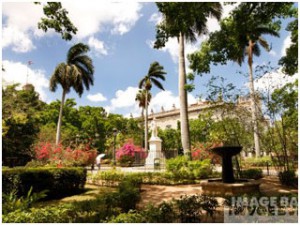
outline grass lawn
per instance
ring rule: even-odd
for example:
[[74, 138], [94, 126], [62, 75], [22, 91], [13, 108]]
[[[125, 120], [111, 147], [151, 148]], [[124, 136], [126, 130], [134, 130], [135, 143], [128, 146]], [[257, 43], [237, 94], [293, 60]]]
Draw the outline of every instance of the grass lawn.
[[86, 184], [83, 192], [79, 194], [66, 197], [65, 197], [61, 199], [50, 200], [38, 202], [34, 204], [34, 207], [42, 207], [60, 204], [63, 203], [69, 203], [77, 201], [83, 201], [88, 200], [95, 199], [100, 196], [105, 195], [105, 193], [115, 192], [117, 188], [99, 186], [88, 184]]

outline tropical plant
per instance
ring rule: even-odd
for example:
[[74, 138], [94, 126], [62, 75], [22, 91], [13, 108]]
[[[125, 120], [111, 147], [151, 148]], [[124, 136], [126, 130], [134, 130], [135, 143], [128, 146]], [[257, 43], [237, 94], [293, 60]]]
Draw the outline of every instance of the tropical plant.
[[220, 3], [208, 3], [192, 2], [188, 3], [182, 2], [167, 2], [169, 3], [160, 2], [156, 3], [159, 10], [163, 15], [163, 19], [161, 23], [157, 25], [156, 41], [153, 48], [163, 48], [170, 37], [176, 37], [179, 42], [179, 87], [180, 109], [181, 137], [182, 147], [187, 158], [191, 159], [190, 144], [190, 139], [188, 117], [188, 109], [186, 85], [185, 57], [184, 50], [184, 44], [185, 40], [192, 42], [196, 42], [196, 35], [200, 36], [200, 35], [208, 33], [207, 25], [207, 18], [210, 16], [220, 20], [222, 8]]
[[157, 87], [162, 90], [164, 90], [163, 86], [160, 82], [159, 80], [165, 80], [165, 76], [166, 72], [164, 70], [163, 66], [162, 66], [157, 62], [153, 62], [150, 66], [147, 74], [139, 83], [139, 88], [144, 90], [145, 93], [143, 98], [146, 100], [144, 100], [145, 114], [145, 150], [148, 151], [148, 105], [150, 101], [149, 99], [148, 101], [149, 94], [148, 94], [152, 88], [153, 83], [156, 87]]
[[201, 50], [195, 53], [190, 56], [191, 68], [196, 72], [200, 74], [210, 72], [210, 62], [220, 62], [225, 64], [227, 60], [231, 60], [241, 65], [246, 57], [248, 58], [249, 74], [249, 86], [251, 102], [251, 109], [253, 125], [253, 132], [256, 155], [258, 158], [260, 155], [260, 149], [258, 123], [258, 117], [257, 100], [254, 87], [253, 79], [253, 56], [260, 56], [261, 51], [259, 45], [269, 52], [271, 48], [266, 39], [264, 39], [263, 35], [279, 36], [280, 25], [280, 21], [275, 19], [286, 14], [286, 11], [289, 11], [292, 6], [292, 3], [241, 3], [231, 13], [229, 17], [224, 19], [221, 23], [221, 30], [212, 33], [208, 41], [203, 43]]
[[57, 85], [60, 84], [63, 90], [59, 116], [57, 127], [56, 144], [60, 143], [61, 123], [62, 125], [63, 108], [66, 94], [70, 92], [71, 88], [73, 88], [77, 94], [81, 97], [84, 90], [84, 86], [88, 91], [91, 84], [93, 86], [94, 77], [93, 79], [94, 67], [92, 61], [92, 59], [85, 54], [89, 51], [89, 46], [82, 43], [78, 43], [71, 47], [68, 52], [67, 57], [66, 63], [62, 62], [56, 68], [50, 79], [50, 90], [54, 92], [57, 88]]

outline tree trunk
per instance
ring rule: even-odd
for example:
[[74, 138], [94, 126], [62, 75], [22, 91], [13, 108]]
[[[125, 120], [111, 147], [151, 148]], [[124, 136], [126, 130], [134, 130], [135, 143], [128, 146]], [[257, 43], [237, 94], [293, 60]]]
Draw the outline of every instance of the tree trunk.
[[148, 151], [148, 90], [146, 90], [145, 97], [145, 151]]
[[58, 145], [60, 141], [61, 133], [61, 127], [62, 121], [63, 109], [66, 93], [66, 92], [64, 89], [62, 95], [62, 100], [61, 102], [59, 116], [57, 126], [56, 141], [56, 145]]
[[256, 157], [260, 157], [260, 148], [259, 139], [257, 113], [257, 109], [255, 97], [255, 93], [253, 77], [253, 71], [252, 67], [253, 61], [253, 48], [255, 44], [250, 39], [249, 43], [248, 56], [249, 76], [250, 97], [251, 105], [251, 113], [253, 125], [254, 133], [254, 145], [255, 149]]
[[185, 156], [189, 159], [191, 159], [190, 142], [190, 134], [189, 127], [188, 114], [188, 110], [187, 93], [185, 89], [186, 81], [185, 61], [184, 46], [184, 35], [180, 32], [179, 39], [179, 90], [180, 108], [181, 136], [181, 140], [184, 153]]

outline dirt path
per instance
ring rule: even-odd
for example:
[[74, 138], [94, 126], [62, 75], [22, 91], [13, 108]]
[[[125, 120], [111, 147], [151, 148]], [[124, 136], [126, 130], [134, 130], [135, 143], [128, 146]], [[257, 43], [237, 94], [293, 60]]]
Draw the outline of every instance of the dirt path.
[[[182, 195], [201, 194], [202, 190], [200, 184], [194, 184], [192, 185], [178, 185], [174, 186], [156, 185], [142, 185], [141, 200], [137, 206], [142, 207], [150, 203], [156, 205], [164, 201], [168, 201], [173, 199], [171, 198], [178, 198]], [[298, 194], [298, 189], [282, 186], [279, 181], [278, 177], [272, 176], [268, 176], [260, 179], [261, 183], [260, 188], [261, 193], [267, 196], [272, 196], [277, 195], [281, 193], [293, 193]]]

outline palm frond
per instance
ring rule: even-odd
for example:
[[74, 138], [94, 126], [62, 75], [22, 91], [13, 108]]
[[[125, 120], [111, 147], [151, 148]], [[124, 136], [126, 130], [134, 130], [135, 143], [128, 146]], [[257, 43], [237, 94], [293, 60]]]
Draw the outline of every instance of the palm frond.
[[155, 86], [162, 90], [164, 90], [164, 88], [162, 84], [157, 80], [153, 78], [151, 78], [151, 82], [154, 83]]
[[69, 49], [67, 56], [67, 63], [72, 63], [73, 60], [80, 55], [87, 53], [89, 50], [89, 46], [82, 43], [77, 43], [79, 44], [76, 44]]
[[258, 41], [259, 43], [265, 50], [270, 51], [270, 47], [268, 43], [264, 38], [260, 37], [259, 37]]

